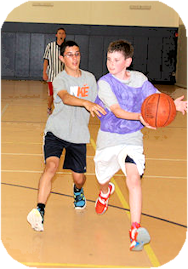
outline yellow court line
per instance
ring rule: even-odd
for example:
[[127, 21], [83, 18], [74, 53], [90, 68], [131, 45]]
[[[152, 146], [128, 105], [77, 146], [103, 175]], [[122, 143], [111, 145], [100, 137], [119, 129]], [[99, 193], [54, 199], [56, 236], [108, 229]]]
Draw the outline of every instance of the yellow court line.
[[[151, 245], [148, 245], [144, 247], [144, 248], [148, 256], [151, 263], [154, 267], [138, 266], [133, 266], [109, 265], [89, 264], [82, 264], [62, 263], [48, 263], [28, 262], [6, 262], [0, 261], [0, 267], [1, 265], [12, 266], [35, 266], [42, 267], [40, 266], [47, 267], [51, 267], [56, 268], [54, 267], [71, 268], [93, 268], [98, 269], [96, 268], [113, 269], [160, 269], [162, 268], [157, 259], [153, 251], [150, 246]], [[122, 205], [125, 209], [129, 208], [128, 204], [125, 199], [117, 183], [113, 177], [111, 181], [114, 183], [116, 192], [116, 193]], [[96, 147], [95, 143], [93, 139], [91, 139], [91, 143], [94, 149], [96, 149]], [[128, 217], [130, 218], [130, 214], [131, 213], [127, 212]]]
[[9, 105], [8, 102], [4, 107], [1, 112], [1, 118], [7, 109]]
[[[152, 265], [155, 267], [159, 267], [160, 265], [160, 264], [155, 254], [150, 245], [151, 244], [148, 244], [144, 246], [144, 248]], [[111, 180], [112, 182], [115, 186], [115, 190], [118, 197], [122, 205], [125, 209], [129, 209], [129, 206], [124, 197], [117, 183], [113, 177]], [[91, 143], [94, 149], [96, 150], [96, 145], [93, 139], [91, 137]], [[126, 212], [127, 215], [130, 220], [130, 212]]]
[[[115, 266], [109, 265], [104, 265], [88, 264], [73, 264], [55, 263], [45, 263], [29, 262], [20, 262], [24, 265], [32, 267], [39, 267], [37, 266], [50, 267], [69, 268], [138, 268], [136, 267], [130, 267], [114, 265]], [[141, 268], [151, 268], [149, 267], [138, 267]]]
[[[160, 266], [160, 264], [150, 245], [151, 244], [148, 244], [144, 246], [144, 248], [153, 266], [156, 267]], [[128, 204], [125, 199], [117, 183], [113, 177], [111, 180], [111, 181], [115, 186], [115, 190], [120, 201], [122, 205], [125, 209], [130, 209]], [[125, 213], [127, 214], [127, 215], [130, 220], [130, 213], [129, 211]]]

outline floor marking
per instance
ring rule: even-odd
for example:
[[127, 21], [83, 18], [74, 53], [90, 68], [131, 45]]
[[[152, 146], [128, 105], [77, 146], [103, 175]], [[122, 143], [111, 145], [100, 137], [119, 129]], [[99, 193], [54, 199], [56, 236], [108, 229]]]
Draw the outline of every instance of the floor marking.
[[[144, 248], [151, 262], [154, 267], [160, 266], [160, 264], [150, 245], [149, 244], [145, 246], [144, 247]], [[117, 195], [124, 209], [130, 208], [129, 207], [117, 183], [113, 177], [112, 181], [115, 185]], [[104, 266], [88, 265], [60, 264], [49, 264], [43, 263], [47, 266], [69, 266], [80, 267], [80, 266], [88, 268], [88, 267], [107, 268], [112, 268], [115, 266]], [[2, 172], [11, 172], [15, 173], [15, 172], [34, 173], [41, 173], [44, 171], [40, 171], [20, 170], [2, 170]], [[186, 177], [180, 177], [160, 176], [146, 176], [144, 177], [157, 178], [173, 178], [177, 179], [184, 178], [186, 179]], [[37, 265], [42, 266], [43, 264], [39, 263], [24, 263], [22, 264], [33, 266]], [[96, 150], [96, 146], [93, 140], [91, 140], [92, 147]], [[57, 174], [71, 174], [71, 172], [57, 172]], [[6, 155], [17, 155], [17, 154], [11, 153], [3, 153]], [[86, 175], [95, 175], [95, 173], [86, 173]], [[130, 218], [130, 212], [126, 212], [129, 218]], [[117, 267], [121, 268], [125, 268], [127, 267], [122, 266], [118, 266]], [[115, 175], [118, 176], [123, 176], [123, 174], [121, 175]], [[19, 154], [19, 152], [18, 155], [23, 154], [22, 153]], [[30, 144], [28, 143], [23, 143], [26, 144]], [[42, 143], [38, 143], [36, 144], [40, 144]], [[37, 155], [41, 155], [43, 154], [39, 154]], [[25, 154], [23, 155], [28, 155], [26, 154]], [[131, 267], [129, 267], [126, 268], [130, 268]]]
[[[157, 258], [150, 245], [151, 244], [146, 244], [148, 245], [144, 245], [144, 248], [148, 256], [151, 263], [154, 267], [156, 267], [160, 266], [160, 264]], [[131, 209], [130, 208], [123, 195], [117, 183], [114, 179], [113, 177], [111, 180], [111, 181], [115, 186], [115, 190], [120, 201], [123, 207], [123, 208], [127, 209]], [[126, 211], [126, 213], [130, 221], [130, 212], [128, 211]]]
[[[33, 143], [35, 142], [18, 142], [4, 141], [0, 141], [0, 144], [9, 144], [13, 145], [11, 144], [21, 145], [19, 144], [24, 145], [38, 145], [42, 146], [43, 144], [42, 142], [38, 143], [39, 142]], [[153, 161], [162, 161], [179, 162], [188, 162], [188, 159], [177, 159], [161, 158], [146, 158], [146, 160]], [[0, 154], [3, 155], [3, 154], [8, 155], [8, 154], [11, 155], [29, 155], [29, 153], [10, 153], [12, 152], [7, 153], [3, 153], [1, 152]], [[86, 156], [89, 158], [93, 158], [93, 155]], [[91, 145], [93, 148], [93, 140], [91, 140]], [[31, 155], [39, 155], [38, 153], [34, 154], [31, 153]], [[42, 155], [44, 154], [39, 154]], [[89, 145], [90, 147], [90, 144]]]
[[38, 154], [36, 153], [1, 153], [1, 155], [17, 156], [43, 156], [43, 154], [42, 153]]
[[[145, 250], [151, 263], [154, 267], [159, 267], [160, 265], [160, 264], [155, 254], [150, 245], [151, 244], [148, 244], [144, 246], [144, 250]], [[115, 191], [124, 209], [125, 208], [129, 208], [128, 204], [125, 199], [117, 183], [113, 177], [111, 180], [113, 184], [114, 182], [115, 187]], [[96, 149], [96, 145], [93, 139], [91, 139], [91, 143], [94, 149], [95, 151]], [[130, 212], [126, 211], [126, 213], [129, 219], [130, 219]]]
[[150, 160], [161, 161], [175, 161], [175, 162], [179, 161], [182, 162], [180, 161], [187, 162], [187, 159], [174, 159], [160, 158], [146, 158], [146, 160]]
[[187, 177], [183, 177], [177, 176], [179, 177], [171, 176], [157, 176], [153, 175], [155, 176], [144, 175], [143, 178], [160, 178], [165, 179], [163, 178], [170, 179], [187, 179]]
[[43, 143], [42, 142], [38, 143], [37, 141], [37, 143], [33, 142], [2, 142], [2, 144], [17, 144], [15, 145], [19, 144], [23, 144], [26, 145], [24, 144], [29, 145], [41, 145], [42, 147]]
[[[3, 152], [5, 153], [1, 153], [1, 155], [5, 155], [16, 156], [44, 156], [44, 154], [42, 153], [12, 153], [8, 152], [10, 153]], [[93, 156], [87, 156], [87, 158], [93, 158]], [[65, 156], [64, 152], [61, 156]]]
[[[3, 170], [2, 168], [1, 172], [10, 173], [43, 173], [43, 170], [39, 171], [41, 170], [35, 171], [37, 170]], [[70, 172], [56, 172], [56, 174], [73, 174]]]
[[1, 118], [7, 109], [9, 105], [10, 104], [6, 104], [2, 110], [1, 113]]
[[[43, 173], [43, 170], [37, 170], [39, 171], [35, 170], [13, 170], [1, 169], [1, 172], [8, 173]], [[185, 179], [186, 181], [187, 177], [181, 177], [177, 176], [179, 177], [169, 176], [150, 176], [144, 175], [144, 178], [150, 178], [167, 179]], [[69, 174], [71, 174], [71, 172], [56, 172], [56, 174], [64, 175]], [[85, 175], [92, 176], [97, 176], [95, 175], [97, 174], [93, 173], [86, 172]], [[116, 177], [121, 177], [125, 175], [122, 174], [116, 174]]]
[[[27, 153], [23, 152], [19, 153], [11, 152], [0, 152], [0, 155], [4, 155], [19, 156], [44, 156], [44, 154], [42, 153]], [[152, 158], [146, 158], [146, 160], [159, 161], [163, 161], [178, 162], [188, 162], [188, 159], [168, 159]], [[92, 158], [93, 160], [93, 155], [87, 155], [87, 158], [91, 159]], [[12, 144], [11, 142], [7, 142], [7, 144]], [[64, 152], [62, 155], [63, 156], [65, 156]], [[0, 143], [1, 145], [1, 141]]]
[[[8, 173], [29, 173], [33, 174], [32, 173], [36, 174], [40, 173], [39, 174], [43, 173], [43, 170], [37, 170], [39, 171], [33, 170], [5, 170], [1, 169], [1, 172]], [[69, 174], [67, 175], [72, 175], [72, 172], [68, 172], [69, 171], [65, 172], [56, 172], [56, 174], [61, 175], [65, 175]], [[86, 177], [87, 175], [90, 176], [95, 176], [95, 173], [85, 173]]]
[[[158, 220], [163, 221], [167, 223], [182, 227], [187, 229], [187, 225], [186, 225], [172, 221], [165, 219], [164, 219], [160, 217], [150, 215], [143, 212], [142, 211], [142, 216], [144, 216]], [[8, 186], [23, 188], [33, 190], [38, 191], [38, 188], [29, 186], [20, 185], [9, 183], [1, 182], [1, 185]], [[61, 193], [53, 191], [51, 191], [51, 194], [60, 195], [60, 196], [69, 197], [73, 198], [73, 195], [65, 194], [66, 193]], [[109, 207], [110, 207], [122, 210], [129, 211], [130, 211], [130, 209], [124, 208], [119, 206], [113, 205], [109, 203]], [[94, 203], [96, 202], [95, 200], [87, 199], [88, 202]]]
[[[71, 264], [57, 263], [45, 263], [29, 262], [21, 262], [23, 265], [35, 267], [34, 266], [54, 267], [65, 268], [137, 268], [137, 267], [129, 266], [130, 267], [125, 266], [113, 265], [115, 266], [109, 265], [104, 265], [88, 264], [75, 264], [69, 263]], [[140, 268], [151, 268], [149, 267], [139, 267]]]

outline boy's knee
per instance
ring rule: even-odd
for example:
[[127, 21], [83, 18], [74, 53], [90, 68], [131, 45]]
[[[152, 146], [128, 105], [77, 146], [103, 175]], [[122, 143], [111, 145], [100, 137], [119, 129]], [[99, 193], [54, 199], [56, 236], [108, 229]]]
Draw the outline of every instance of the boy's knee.
[[73, 173], [73, 179], [75, 183], [79, 184], [83, 184], [85, 182], [86, 178], [84, 174], [78, 173]]
[[127, 181], [127, 185], [129, 189], [132, 188], [140, 187], [141, 183], [140, 177], [139, 177], [136, 175], [130, 175], [132, 176], [127, 176], [127, 180], [125, 181]]
[[59, 161], [51, 160], [50, 160], [46, 162], [46, 166], [45, 171], [52, 174], [55, 174], [57, 170], [59, 165]]

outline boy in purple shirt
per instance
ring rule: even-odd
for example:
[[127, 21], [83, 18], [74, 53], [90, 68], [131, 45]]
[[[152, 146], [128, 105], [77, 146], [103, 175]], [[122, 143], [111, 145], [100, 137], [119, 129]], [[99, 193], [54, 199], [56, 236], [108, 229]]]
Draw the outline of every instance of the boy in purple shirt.
[[[134, 50], [132, 45], [128, 42], [123, 40], [120, 40], [110, 43], [107, 53], [107, 66], [109, 73], [101, 78], [98, 82], [98, 94], [96, 102], [106, 109], [107, 114], [100, 118], [101, 124], [97, 139], [97, 148], [94, 160], [97, 179], [100, 185], [100, 192], [95, 207], [97, 214], [102, 214], [107, 210], [109, 197], [114, 191], [115, 187], [110, 181], [114, 174], [121, 168], [126, 177], [126, 182], [129, 192], [129, 199], [131, 218], [130, 241], [130, 250], [142, 250], [144, 245], [150, 242], [150, 236], [147, 230], [140, 225], [141, 217], [142, 203], [141, 176], [143, 175], [145, 166], [145, 157], [143, 153], [143, 135], [140, 130], [145, 126], [149, 128], [155, 129], [148, 125], [143, 119], [141, 115], [141, 106], [145, 98], [150, 95], [159, 91], [150, 83], [145, 75], [136, 71], [128, 71], [127, 69], [131, 64]], [[176, 106], [177, 111], [181, 111], [184, 115], [187, 108], [187, 102], [183, 101], [184, 95], [174, 101]]]

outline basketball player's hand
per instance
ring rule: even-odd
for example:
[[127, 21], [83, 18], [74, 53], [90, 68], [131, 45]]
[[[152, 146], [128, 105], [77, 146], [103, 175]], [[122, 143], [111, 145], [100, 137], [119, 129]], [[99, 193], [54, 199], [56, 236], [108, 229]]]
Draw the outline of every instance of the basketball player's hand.
[[93, 117], [95, 116], [95, 114], [99, 117], [101, 117], [101, 114], [106, 115], [106, 111], [99, 105], [91, 102], [89, 101], [85, 101], [84, 105], [86, 109], [90, 112]]
[[182, 112], [182, 113], [184, 116], [186, 111], [187, 113], [187, 101], [182, 101], [184, 98], [184, 96], [182, 96], [178, 98], [174, 100], [174, 101], [176, 108], [177, 111]]
[[152, 129], [156, 130], [156, 127], [154, 127], [150, 126], [147, 122], [146, 123], [141, 115], [139, 117], [141, 123], [146, 127], [150, 129]]

